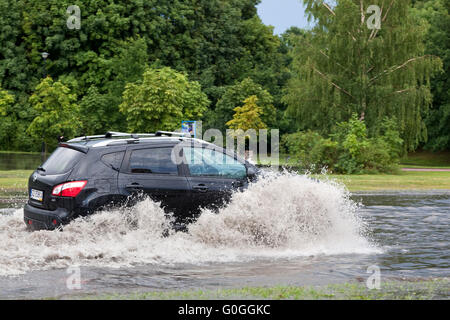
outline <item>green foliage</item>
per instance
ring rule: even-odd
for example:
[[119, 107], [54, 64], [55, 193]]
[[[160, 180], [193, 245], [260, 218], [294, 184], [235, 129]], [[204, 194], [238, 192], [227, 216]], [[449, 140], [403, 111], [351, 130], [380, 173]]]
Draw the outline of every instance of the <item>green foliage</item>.
[[[227, 122], [233, 119], [234, 112], [247, 97], [256, 96], [262, 122], [268, 127], [279, 128], [282, 134], [311, 129], [325, 137], [336, 129], [336, 123], [348, 121], [354, 112], [364, 120], [369, 137], [383, 136], [386, 142], [383, 125], [385, 117], [396, 118], [395, 132], [399, 131], [407, 149], [413, 149], [430, 137], [427, 147], [435, 149], [449, 148], [450, 142], [449, 64], [448, 31], [449, 20], [447, 0], [417, 0], [412, 10], [409, 1], [374, 0], [387, 14], [380, 31], [372, 33], [361, 20], [360, 0], [338, 0], [333, 8], [334, 15], [318, 0], [304, 0], [311, 18], [318, 19], [315, 29], [307, 31], [293, 27], [280, 37], [273, 35], [273, 28], [263, 24], [256, 12], [257, 0], [130, 0], [125, 2], [116, 0], [79, 1], [63, 0], [0, 0], [0, 85], [15, 99], [4, 103], [0, 110], [0, 149], [35, 151], [43, 133], [27, 134], [31, 122], [37, 130], [35, 117], [42, 118], [31, 99], [43, 76], [49, 74], [56, 81], [51, 87], [60, 85], [71, 90], [67, 94], [73, 115], [63, 114], [54, 133], [61, 130], [66, 118], [78, 118], [71, 131], [84, 134], [99, 134], [111, 130], [176, 129], [179, 119], [202, 119], [205, 126], [225, 130]], [[159, 89], [144, 86], [142, 76], [149, 67], [153, 70], [167, 67], [189, 76], [189, 80], [198, 82], [211, 103], [207, 105], [195, 82], [187, 86], [176, 76], [174, 83], [191, 93], [180, 97], [156, 98], [157, 92], [164, 92], [163, 84]], [[66, 25], [68, 5], [80, 6], [82, 17], [80, 30], [69, 30]], [[348, 156], [358, 158], [359, 144], [367, 141], [355, 133], [347, 138]], [[445, 72], [435, 75], [440, 63], [436, 56], [442, 59]], [[41, 55], [44, 50], [50, 53], [45, 68]], [[153, 102], [142, 95], [152, 92]], [[388, 148], [378, 140], [378, 150]], [[180, 109], [180, 100], [191, 106]], [[167, 103], [164, 107], [157, 107], [156, 101]], [[430, 116], [423, 123], [430, 106]], [[126, 106], [123, 113], [119, 111], [119, 106]], [[385, 155], [372, 154], [376, 158]]]
[[59, 81], [55, 82], [50, 77], [46, 77], [36, 88], [36, 92], [30, 97], [30, 102], [36, 114], [36, 116], [26, 131], [38, 141], [41, 139], [51, 148], [57, 145], [59, 135], [67, 138], [79, 134], [81, 123], [78, 117], [79, 113], [79, 108], [75, 103], [77, 99], [76, 95], [72, 93], [69, 88]]
[[11, 114], [12, 112], [11, 108], [14, 101], [14, 97], [5, 90], [0, 88], [0, 116], [2, 119], [0, 123], [0, 144], [2, 149], [10, 148], [12, 143], [12, 138], [9, 134], [15, 130], [15, 122], [16, 122], [14, 118]]
[[23, 95], [16, 96], [7, 91], [0, 88], [0, 149], [6, 150], [23, 149], [33, 150], [32, 149], [35, 145], [32, 138], [24, 134], [29, 124], [29, 118], [34, 114], [29, 111], [27, 102], [23, 100]]
[[338, 143], [338, 152], [339, 156], [334, 168], [336, 172], [343, 173], [387, 172], [392, 171], [400, 159], [403, 149], [403, 141], [400, 137], [396, 125], [395, 119], [391, 119], [385, 118], [380, 125], [381, 130], [380, 134], [372, 138], [368, 137], [366, 125], [364, 121], [359, 120], [356, 114], [353, 114], [351, 119], [347, 122], [339, 123], [333, 134], [331, 135], [332, 139]]
[[270, 93], [259, 85], [249, 78], [247, 78], [241, 82], [227, 88], [227, 89], [217, 104], [215, 110], [210, 112], [210, 115], [213, 119], [211, 126], [218, 129], [225, 130], [225, 124], [233, 118], [233, 112], [235, 108], [240, 106], [244, 100], [251, 96], [255, 96], [258, 100], [258, 106], [262, 109], [261, 120], [269, 127], [273, 125], [276, 120], [276, 111], [273, 105], [273, 99]]
[[450, 103], [445, 104], [441, 105], [435, 109], [431, 110], [430, 114], [427, 120], [427, 128], [429, 129], [430, 139], [429, 143], [425, 147], [434, 151], [450, 150]]
[[80, 117], [82, 124], [82, 134], [87, 135], [92, 135], [105, 133], [103, 129], [109, 127], [113, 130], [121, 131], [119, 127], [114, 127], [114, 123], [120, 122], [112, 120], [121, 116], [117, 109], [111, 102], [110, 96], [104, 94], [100, 94], [97, 87], [93, 86], [88, 89], [86, 94], [82, 99], [80, 103]]
[[0, 0], [0, 83], [3, 88], [13, 91], [22, 91], [30, 88], [27, 84], [31, 75], [26, 54], [25, 45], [22, 39], [23, 34], [22, 29], [23, 18], [22, 11], [26, 9], [20, 1], [14, 0]]
[[431, 81], [431, 89], [433, 96], [433, 104], [426, 122], [429, 135], [429, 140], [426, 147], [433, 150], [441, 150], [450, 149], [450, 31], [449, 0], [424, 0], [415, 2], [415, 14], [419, 17], [424, 19], [428, 22], [429, 26], [425, 42], [426, 46], [426, 53], [438, 56], [442, 59], [443, 65], [443, 72], [434, 76]]
[[[32, 143], [24, 143], [28, 137], [22, 127], [28, 127], [36, 114], [27, 101], [44, 75], [49, 74], [52, 78], [70, 86], [77, 95], [81, 108], [93, 112], [93, 119], [83, 119], [85, 132], [104, 132], [111, 129], [124, 130], [128, 127], [119, 111], [125, 85], [139, 80], [147, 66], [158, 68], [166, 66], [178, 71], [187, 73], [191, 79], [199, 82], [214, 106], [227, 87], [248, 77], [252, 77], [275, 96], [275, 104], [279, 108], [282, 87], [288, 77], [287, 61], [284, 53], [280, 51], [283, 46], [278, 37], [273, 35], [272, 28], [264, 25], [257, 15], [256, 0], [131, 0], [127, 1], [107, 0], [88, 1], [50, 0], [0, 0], [0, 84], [16, 97], [17, 109], [21, 111], [20, 123], [11, 135], [17, 137], [12, 143], [1, 147], [28, 150], [33, 147]], [[66, 25], [68, 15], [65, 11], [69, 5], [78, 5], [81, 10], [81, 30], [69, 30]], [[50, 53], [45, 69], [41, 54], [44, 50]], [[230, 117], [221, 122], [222, 127], [230, 119], [235, 105], [230, 111]], [[94, 111], [96, 101], [98, 105]]]
[[135, 40], [131, 39], [124, 41], [118, 41], [117, 48], [117, 54], [110, 60], [104, 64], [105, 71], [109, 76], [110, 80], [104, 86], [104, 93], [100, 96], [101, 102], [97, 108], [100, 108], [99, 112], [102, 112], [102, 120], [100, 120], [101, 125], [97, 125], [97, 132], [106, 132], [105, 129], [107, 128], [121, 131], [126, 129], [125, 119], [119, 111], [119, 106], [122, 102], [122, 98], [123, 92], [127, 83], [137, 82], [141, 77], [147, 66], [148, 62], [147, 44], [143, 38], [139, 38]]
[[284, 150], [283, 151], [291, 156], [299, 163], [302, 168], [313, 171], [319, 171], [323, 168], [333, 168], [337, 158], [337, 143], [328, 138], [328, 139], [323, 138], [319, 133], [309, 130], [307, 131], [284, 135], [282, 138], [281, 144]]
[[396, 118], [389, 118], [385, 117], [381, 122], [379, 126], [380, 130], [375, 137], [379, 140], [383, 142], [385, 146], [384, 149], [386, 149], [391, 157], [390, 160], [393, 163], [398, 163], [399, 161], [405, 154], [403, 147], [403, 140], [400, 135]]
[[9, 113], [9, 109], [13, 103], [14, 101], [14, 97], [5, 90], [2, 90], [0, 86], [0, 114], [1, 116], [5, 116]]
[[294, 157], [304, 169], [315, 171], [319, 171], [326, 167], [333, 172], [350, 174], [355, 173], [364, 173], [387, 172], [392, 171], [398, 163], [403, 150], [403, 142], [396, 127], [395, 119], [391, 119], [385, 118], [380, 125], [381, 130], [378, 136], [371, 138], [368, 137], [367, 129], [365, 123], [357, 118], [357, 114], [353, 114], [352, 118], [347, 122], [339, 123], [329, 138], [323, 138], [318, 132], [308, 131], [283, 136], [282, 144], [286, 152]]
[[368, 129], [371, 134], [378, 130], [377, 126], [384, 117], [397, 117], [398, 127], [407, 149], [414, 149], [422, 142], [426, 140], [427, 134], [423, 119], [432, 101], [429, 86], [430, 78], [441, 66], [440, 59], [426, 54], [424, 43], [427, 29], [425, 22], [411, 13], [409, 1], [374, 0], [370, 4], [383, 8], [381, 30], [369, 30], [366, 23], [369, 16], [365, 12], [369, 3], [356, 0], [338, 0], [333, 8], [325, 6], [322, 0], [304, 0], [307, 14], [317, 22], [314, 28], [306, 34], [299, 36], [292, 52], [294, 76], [288, 83], [283, 100], [288, 106], [288, 113], [296, 119], [300, 129], [310, 129], [317, 130], [324, 134], [329, 134], [336, 123], [349, 120], [354, 112], [364, 119]]
[[170, 68], [166, 67], [161, 69], [155, 69], [149, 68], [144, 72], [142, 80], [132, 84], [128, 84], [123, 94], [123, 103], [119, 106], [119, 110], [125, 115], [128, 125], [128, 129], [134, 132], [153, 132], [159, 130], [174, 130], [179, 128], [182, 120], [192, 120], [199, 119], [202, 115], [209, 103], [207, 97], [201, 90], [199, 82], [190, 82], [184, 74], [177, 72]]
[[225, 124], [231, 129], [240, 130], [246, 131], [250, 129], [258, 130], [267, 128], [266, 124], [261, 120], [260, 116], [262, 113], [262, 109], [258, 105], [258, 98], [254, 95], [244, 100], [244, 105], [241, 107], [237, 107], [234, 109], [235, 113], [232, 120], [231, 120]]

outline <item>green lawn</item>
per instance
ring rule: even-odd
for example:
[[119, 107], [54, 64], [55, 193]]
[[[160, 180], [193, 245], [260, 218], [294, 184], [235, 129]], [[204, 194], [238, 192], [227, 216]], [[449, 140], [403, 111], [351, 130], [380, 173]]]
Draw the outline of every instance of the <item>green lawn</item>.
[[422, 151], [420, 152], [410, 153], [407, 157], [401, 160], [401, 166], [405, 167], [416, 168], [420, 167], [423, 168], [450, 168], [450, 152], [440, 152], [434, 153], [427, 151]]
[[353, 175], [330, 175], [329, 177], [345, 184], [350, 191], [366, 191], [389, 190], [450, 190], [450, 172], [402, 172], [395, 174]]
[[15, 170], [13, 171], [0, 171], [0, 198], [4, 198], [15, 197], [19, 196], [22, 197], [26, 196], [27, 192], [27, 186], [28, 180], [33, 171], [27, 170]]
[[449, 280], [445, 278], [413, 282], [403, 281], [392, 281], [382, 282], [379, 290], [369, 290], [364, 283], [355, 283], [337, 284], [319, 287], [305, 286], [307, 287], [296, 287], [292, 286], [288, 287], [281, 286], [275, 287], [252, 287], [237, 289], [201, 290], [165, 291], [140, 292], [128, 294], [119, 294], [89, 295], [62, 297], [61, 298], [77, 299], [126, 300], [213, 300], [217, 299], [224, 300], [316, 300], [339, 300], [343, 299], [348, 300], [407, 300], [448, 299], [448, 290]]
[[[348, 187], [350, 191], [366, 191], [389, 190], [450, 190], [450, 172], [401, 172], [396, 174], [360, 175], [331, 175], [327, 177], [343, 183]], [[0, 197], [25, 196], [27, 191], [27, 185], [28, 179], [32, 172], [28, 170], [18, 170], [16, 171], [0, 171]], [[324, 176], [315, 176], [322, 180]]]

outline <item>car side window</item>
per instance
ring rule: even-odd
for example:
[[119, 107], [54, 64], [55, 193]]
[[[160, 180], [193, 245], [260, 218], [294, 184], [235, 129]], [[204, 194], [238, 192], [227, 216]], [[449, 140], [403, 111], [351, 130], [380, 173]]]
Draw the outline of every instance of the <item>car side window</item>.
[[172, 148], [154, 148], [150, 149], [133, 150], [131, 154], [130, 159], [129, 169], [131, 173], [152, 174], [157, 174], [178, 175], [178, 168], [177, 164], [173, 162], [171, 156], [172, 152]]
[[125, 152], [115, 152], [117, 153], [112, 153], [102, 156], [101, 161], [109, 167], [119, 172], [122, 162]]
[[245, 178], [247, 174], [245, 165], [244, 165], [232, 157], [222, 152], [206, 148], [194, 147], [184, 147], [183, 150], [191, 176], [208, 176], [228, 178], [239, 179]]

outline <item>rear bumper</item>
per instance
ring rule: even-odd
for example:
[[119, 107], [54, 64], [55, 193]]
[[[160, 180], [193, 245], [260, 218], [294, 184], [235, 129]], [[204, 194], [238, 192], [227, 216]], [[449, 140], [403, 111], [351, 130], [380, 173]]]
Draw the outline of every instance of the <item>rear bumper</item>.
[[26, 204], [24, 208], [24, 221], [28, 228], [33, 231], [40, 230], [54, 230], [67, 222], [69, 215], [68, 209], [60, 208], [54, 211], [50, 211], [37, 208], [30, 205]]

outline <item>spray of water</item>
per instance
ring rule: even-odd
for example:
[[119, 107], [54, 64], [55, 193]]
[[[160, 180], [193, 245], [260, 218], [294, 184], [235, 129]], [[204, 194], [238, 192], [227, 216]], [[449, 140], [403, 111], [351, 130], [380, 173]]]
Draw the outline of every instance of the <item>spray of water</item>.
[[134, 207], [100, 212], [88, 218], [76, 220], [64, 228], [63, 232], [53, 231], [27, 232], [23, 220], [23, 211], [18, 210], [8, 215], [0, 215], [0, 275], [17, 275], [33, 270], [41, 270], [78, 265], [102, 267], [130, 267], [142, 264], [169, 264], [185, 263], [196, 264], [247, 261], [260, 258], [289, 258], [322, 254], [332, 255], [353, 253], [366, 254], [380, 252], [365, 236], [365, 227], [358, 215], [358, 205], [352, 201], [344, 187], [332, 182], [318, 182], [306, 176], [283, 173], [268, 175], [250, 186], [246, 191], [235, 193], [230, 204], [218, 212], [204, 211], [196, 223], [191, 224], [187, 233], [169, 232], [171, 219], [166, 216], [158, 204], [149, 200], [142, 201]]

